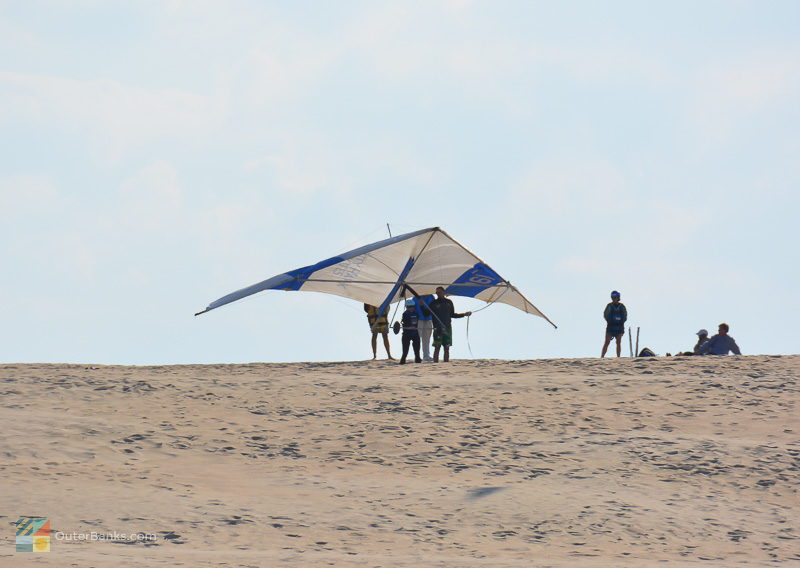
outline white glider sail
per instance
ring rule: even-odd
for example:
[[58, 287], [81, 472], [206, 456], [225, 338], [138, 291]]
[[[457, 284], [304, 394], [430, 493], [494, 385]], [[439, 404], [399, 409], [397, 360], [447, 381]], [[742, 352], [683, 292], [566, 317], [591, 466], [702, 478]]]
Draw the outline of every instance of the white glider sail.
[[479, 258], [437, 226], [397, 236], [364, 246], [317, 263], [281, 274], [227, 295], [211, 303], [201, 314], [264, 290], [311, 291], [337, 295], [380, 307], [382, 313], [393, 303], [412, 294], [433, 294], [438, 286], [444, 287], [447, 294], [476, 298], [489, 303], [503, 303], [543, 318], [556, 327], [549, 319], [514, 287]]

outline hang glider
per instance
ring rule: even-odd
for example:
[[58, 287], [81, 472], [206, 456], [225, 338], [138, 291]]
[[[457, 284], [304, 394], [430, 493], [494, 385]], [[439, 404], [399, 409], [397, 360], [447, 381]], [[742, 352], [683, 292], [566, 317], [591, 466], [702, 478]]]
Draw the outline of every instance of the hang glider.
[[488, 303], [503, 303], [543, 318], [556, 328], [552, 321], [523, 296], [521, 292], [438, 226], [393, 237], [352, 250], [312, 265], [289, 271], [229, 294], [209, 304], [199, 315], [264, 290], [311, 291], [337, 295], [380, 307], [382, 314], [391, 304], [411, 295], [433, 294], [440, 285], [450, 295], [476, 298]]

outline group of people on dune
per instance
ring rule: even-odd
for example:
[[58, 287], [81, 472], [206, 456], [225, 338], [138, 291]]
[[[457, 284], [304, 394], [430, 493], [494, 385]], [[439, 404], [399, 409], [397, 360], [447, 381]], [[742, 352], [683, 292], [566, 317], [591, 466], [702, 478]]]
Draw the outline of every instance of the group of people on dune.
[[[402, 355], [399, 363], [405, 365], [410, 347], [413, 347], [415, 362], [439, 362], [440, 351], [443, 351], [443, 362], [449, 362], [449, 351], [452, 344], [452, 319], [470, 316], [472, 312], [457, 313], [451, 300], [447, 298], [444, 287], [437, 287], [436, 298], [432, 295], [416, 296], [405, 301], [405, 310], [399, 323], [402, 327]], [[364, 304], [364, 308], [372, 334], [371, 345], [373, 353], [373, 359], [377, 359], [377, 335], [382, 335], [387, 355], [390, 360], [395, 359], [391, 356], [388, 335], [389, 327], [388, 310], [384, 309], [384, 313], [376, 306]], [[433, 356], [430, 355], [431, 336], [433, 339]], [[399, 332], [399, 326], [394, 332]]]
[[[718, 327], [718, 333], [709, 338], [707, 329], [701, 329], [696, 333], [698, 340], [692, 351], [677, 353], [678, 356], [706, 355], [725, 355], [732, 353], [741, 356], [741, 352], [734, 338], [729, 335], [730, 326], [726, 323], [720, 323]], [[604, 318], [607, 323], [605, 341], [601, 353], [601, 357], [605, 357], [612, 338], [616, 340], [616, 354], [619, 358], [621, 354], [621, 340], [624, 333], [627, 316], [627, 310], [620, 300], [622, 295], [616, 290], [611, 292], [611, 301], [604, 310]], [[646, 355], [654, 355], [651, 350], [647, 349]]]
[[[439, 362], [440, 351], [444, 350], [442, 361], [449, 362], [449, 351], [452, 344], [452, 319], [470, 316], [472, 312], [457, 313], [451, 300], [447, 298], [444, 287], [438, 287], [435, 295], [416, 296], [405, 301], [405, 309], [400, 322], [396, 323], [395, 334], [402, 326], [402, 355], [399, 364], [405, 364], [411, 347], [413, 349], [415, 362]], [[734, 338], [729, 335], [729, 324], [721, 323], [718, 327], [718, 333], [710, 338], [706, 329], [701, 329], [696, 333], [698, 340], [692, 351], [678, 352], [677, 356], [742, 354]], [[628, 317], [626, 306], [621, 302], [621, 293], [615, 290], [611, 294], [611, 300], [605, 308], [603, 316], [606, 322], [605, 340], [601, 352], [601, 358], [605, 357], [612, 339], [616, 340], [616, 356], [621, 357], [621, 343]], [[385, 307], [382, 314], [380, 307], [364, 303], [364, 308], [372, 334], [371, 343], [373, 359], [377, 359], [377, 336], [382, 335], [388, 359], [394, 360], [390, 353], [388, 311]], [[647, 356], [656, 355], [646, 347], [640, 354]], [[433, 338], [434, 356], [430, 355], [431, 336]]]

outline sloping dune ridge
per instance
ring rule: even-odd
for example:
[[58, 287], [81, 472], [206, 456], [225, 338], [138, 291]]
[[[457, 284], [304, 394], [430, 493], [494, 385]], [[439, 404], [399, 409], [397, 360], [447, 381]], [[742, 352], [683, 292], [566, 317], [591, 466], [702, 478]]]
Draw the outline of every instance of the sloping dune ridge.
[[[435, 365], [399, 365], [386, 361], [368, 362], [163, 366], [149, 367], [32, 364], [0, 365], [2, 476], [0, 566], [117, 567], [511, 567], [800, 566], [800, 422], [797, 409], [800, 356], [777, 356], [536, 360], [528, 361], [467, 360]], [[25, 515], [50, 519], [50, 552], [15, 552], [15, 523]], [[140, 532], [148, 538], [119, 538]]]

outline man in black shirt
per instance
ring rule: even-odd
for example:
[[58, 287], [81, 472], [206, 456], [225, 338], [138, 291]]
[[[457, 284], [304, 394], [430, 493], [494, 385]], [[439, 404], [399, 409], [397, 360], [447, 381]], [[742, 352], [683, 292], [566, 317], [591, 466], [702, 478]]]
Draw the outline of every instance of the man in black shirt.
[[403, 314], [402, 319], [402, 326], [403, 330], [402, 339], [402, 356], [400, 360], [400, 364], [405, 364], [409, 351], [410, 345], [413, 345], [414, 354], [416, 363], [421, 363], [420, 352], [420, 337], [418, 329], [419, 323], [419, 318], [416, 309], [416, 303], [412, 300], [406, 300], [406, 310]]
[[453, 302], [445, 297], [445, 291], [443, 287], [437, 287], [436, 292], [437, 298], [432, 301], [426, 309], [432, 314], [433, 325], [434, 329], [433, 336], [434, 354], [433, 358], [434, 362], [439, 362], [440, 347], [444, 347], [444, 351], [443, 362], [449, 362], [449, 349], [452, 344], [452, 334], [451, 319], [456, 318], [460, 318], [471, 315], [471, 312], [460, 313], [456, 313], [454, 307]]

